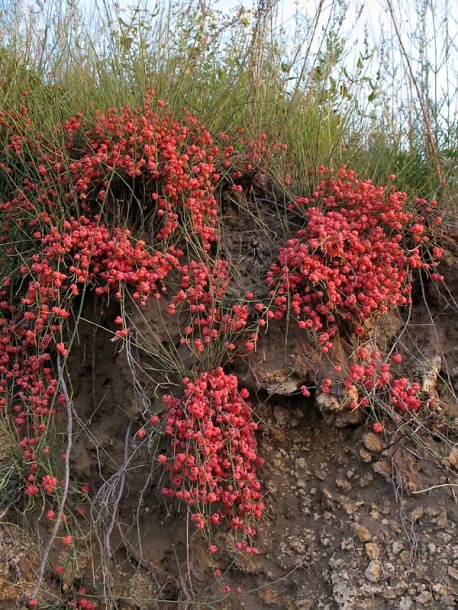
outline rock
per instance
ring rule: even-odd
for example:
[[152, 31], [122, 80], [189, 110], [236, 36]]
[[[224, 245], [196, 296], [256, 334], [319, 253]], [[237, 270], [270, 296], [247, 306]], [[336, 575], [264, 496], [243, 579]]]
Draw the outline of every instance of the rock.
[[373, 457], [373, 455], [368, 451], [364, 448], [360, 448], [359, 453], [360, 456], [363, 462], [368, 463], [369, 463], [372, 461]]
[[[416, 602], [424, 605], [429, 604], [433, 601], [432, 594], [428, 591], [424, 591], [418, 595], [415, 599]], [[431, 607], [430, 605], [427, 607]]]
[[366, 554], [370, 560], [378, 560], [380, 557], [380, 549], [378, 545], [374, 543], [366, 543], [365, 548]]
[[455, 568], [451, 566], [449, 566], [448, 569], [448, 575], [452, 578], [456, 580], [458, 580], [458, 569]]
[[[308, 466], [308, 461], [303, 457], [299, 457], [296, 461], [295, 466], [296, 464], [296, 469], [299, 469], [306, 470]], [[303, 476], [301, 473], [301, 477]]]
[[385, 501], [382, 507], [381, 506], [381, 511], [383, 515], [389, 515], [392, 511], [392, 507], [389, 502]]
[[315, 610], [316, 606], [316, 604], [313, 600], [297, 599], [295, 601], [295, 610]]
[[393, 555], [397, 555], [403, 550], [404, 546], [402, 543], [398, 541], [394, 541], [392, 545], [392, 551]]
[[383, 445], [380, 436], [370, 432], [364, 434], [363, 438], [363, 442], [367, 450], [376, 453], [380, 453], [383, 449]]
[[[327, 475], [327, 471], [321, 468], [317, 468], [314, 472], [314, 476], [319, 480], [323, 481], [326, 479]], [[331, 495], [329, 491], [328, 493]]]
[[373, 583], [379, 582], [381, 578], [382, 573], [381, 564], [379, 560], [374, 560], [370, 562], [370, 563], [365, 572], [365, 578]]
[[433, 584], [432, 589], [433, 592], [441, 596], [447, 596], [447, 595], [449, 591], [447, 587], [444, 583], [440, 582], [441, 583], [437, 583]]
[[278, 607], [280, 605], [284, 603], [284, 599], [278, 592], [271, 588], [265, 588], [262, 592], [262, 597], [264, 601], [267, 605], [272, 606]]
[[357, 502], [342, 502], [341, 505], [342, 509], [349, 515], [352, 515], [358, 512], [358, 508], [359, 509], [364, 505], [364, 501], [359, 501]]
[[342, 539], [341, 545], [341, 549], [343, 550], [347, 550], [354, 551], [354, 541], [352, 537], [350, 537], [343, 540]]
[[458, 447], [454, 447], [448, 456], [445, 458], [448, 463], [451, 467], [455, 467], [458, 463]]
[[444, 529], [448, 527], [448, 518], [447, 513], [445, 509], [442, 509], [442, 510], [439, 515], [437, 520], [437, 524], [440, 529]]
[[406, 550], [403, 550], [400, 554], [400, 558], [402, 563], [407, 567], [411, 566], [410, 565], [411, 559], [410, 552]]
[[271, 431], [272, 439], [274, 442], [282, 444], [283, 443], [287, 440], [287, 436], [286, 432], [283, 428], [275, 427]]
[[374, 479], [373, 473], [369, 472], [362, 476], [361, 476], [358, 484], [361, 489], [368, 487], [372, 482]]
[[337, 428], [341, 428], [351, 426], [356, 426], [361, 423], [363, 415], [361, 409], [355, 409], [353, 410], [347, 410], [337, 416], [335, 424]]
[[378, 474], [379, 474], [389, 483], [391, 482], [392, 474], [392, 467], [391, 463], [387, 460], [382, 460], [372, 465], [373, 470]]
[[402, 485], [409, 494], [419, 489], [418, 477], [419, 473], [417, 466], [416, 458], [410, 453], [401, 447], [393, 454], [392, 461], [392, 466], [397, 482]]
[[295, 553], [302, 554], [304, 553], [306, 549], [306, 545], [303, 540], [297, 539], [292, 539], [290, 542], [290, 546], [293, 550]]
[[364, 527], [357, 523], [352, 524], [352, 528], [355, 534], [359, 539], [362, 542], [368, 542], [372, 540], [372, 535], [368, 529]]
[[278, 405], [274, 407], [274, 415], [276, 422], [279, 426], [286, 426], [291, 415], [289, 411], [285, 407], [279, 406]]
[[343, 479], [336, 479], [336, 485], [345, 492], [348, 493], [351, 491], [352, 487], [352, 486], [347, 480]]
[[331, 412], [334, 413], [338, 412], [341, 408], [340, 402], [336, 397], [329, 394], [322, 393], [316, 397], [316, 402], [321, 413], [323, 414]]
[[454, 536], [450, 532], [440, 531], [437, 536], [440, 541], [444, 544], [448, 544], [453, 540]]
[[[266, 342], [260, 341], [257, 351], [250, 355], [250, 368], [254, 373], [257, 386], [267, 391], [269, 395], [284, 396], [293, 394], [297, 395], [299, 387], [311, 377], [310, 373], [314, 368], [314, 357], [313, 348], [307, 340], [305, 333], [288, 332], [288, 320], [283, 320], [278, 322], [275, 327], [269, 328], [269, 337]], [[250, 370], [245, 370], [244, 374], [248, 376], [248, 382], [253, 383]], [[285, 360], [285, 352], [288, 356]]]
[[409, 597], [405, 598], [404, 596], [400, 601], [399, 610], [413, 610], [414, 606], [414, 604], [413, 600]]
[[440, 346], [436, 344], [437, 345], [431, 346], [434, 349], [435, 353], [427, 355], [425, 362], [419, 368], [423, 374], [422, 385], [422, 391], [428, 394], [433, 395], [435, 392], [437, 379], [442, 367], [442, 352]]
[[410, 519], [414, 522], [415, 522], [419, 521], [424, 514], [424, 508], [421, 506], [419, 506], [413, 510], [409, 515]]

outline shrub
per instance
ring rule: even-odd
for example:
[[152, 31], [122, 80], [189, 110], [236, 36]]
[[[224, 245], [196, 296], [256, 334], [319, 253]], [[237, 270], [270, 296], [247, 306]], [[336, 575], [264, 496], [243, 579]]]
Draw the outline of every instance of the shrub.
[[302, 226], [280, 251], [267, 276], [278, 317], [282, 317], [288, 312], [294, 315], [300, 327], [316, 334], [324, 352], [330, 349], [339, 324], [344, 322], [358, 335], [364, 334], [365, 321], [377, 314], [384, 313], [390, 308], [411, 303], [412, 276], [411, 271], [420, 268], [428, 271], [437, 265], [442, 253], [440, 248], [431, 248], [432, 263], [425, 252], [430, 244], [429, 227], [441, 220], [435, 217], [436, 203], [419, 199], [409, 206], [406, 193], [395, 191], [393, 187], [376, 186], [369, 180], [359, 180], [353, 171], [342, 167], [335, 177], [333, 171], [320, 168], [318, 183], [310, 197], [297, 196], [289, 208], [298, 215]]
[[190, 507], [193, 513], [193, 520], [199, 528], [229, 520], [231, 528], [252, 536], [256, 533], [251, 524], [262, 517], [264, 505], [261, 500], [261, 485], [257, 476], [257, 467], [264, 462], [257, 454], [255, 434], [258, 425], [253, 421], [251, 404], [247, 402], [248, 392], [244, 389], [238, 390], [238, 379], [233, 374], [226, 374], [220, 366], [213, 372], [204, 372], [193, 381], [187, 378], [183, 379], [184, 395], [181, 399], [168, 395], [163, 397], [168, 410], [165, 416], [165, 433], [170, 439], [171, 457], [160, 454], [159, 459], [168, 472], [171, 486], [163, 488], [163, 494], [184, 500]]

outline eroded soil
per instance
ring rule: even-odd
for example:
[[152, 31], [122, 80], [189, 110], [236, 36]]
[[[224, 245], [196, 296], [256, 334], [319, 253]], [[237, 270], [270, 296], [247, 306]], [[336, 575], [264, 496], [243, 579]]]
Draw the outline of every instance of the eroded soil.
[[[136, 433], [150, 415], [164, 410], [160, 396], [166, 383], [173, 378], [173, 362], [144, 358], [136, 347], [150, 343], [186, 365], [186, 352], [181, 349], [176, 323], [166, 317], [167, 297], [140, 312], [132, 305], [128, 313], [137, 330], [138, 344], [121, 348], [111, 340], [116, 311], [91, 301], [85, 309], [69, 364], [77, 426], [71, 470], [81, 483], [88, 485], [90, 500], [81, 503], [84, 514], [72, 524], [73, 550], [55, 544], [46, 563], [43, 608], [68, 608], [81, 585], [99, 608], [143, 610], [178, 608], [329, 610], [456, 610], [458, 606], [458, 404], [458, 322], [456, 301], [458, 273], [448, 266], [443, 287], [417, 284], [413, 311], [381, 321], [376, 341], [389, 349], [395, 341], [405, 360], [401, 372], [413, 372], [423, 383], [425, 406], [418, 419], [409, 420], [401, 427], [386, 419], [383, 434], [373, 434], [369, 415], [338, 408], [339, 390], [335, 376], [335, 403], [325, 402], [316, 391], [307, 400], [296, 390], [304, 383], [313, 385], [332, 372], [332, 363], [345, 365], [349, 346], [337, 341], [333, 362], [324, 362], [299, 330], [277, 323], [260, 342], [257, 352], [233, 365], [242, 386], [248, 386], [259, 423], [259, 453], [266, 461], [260, 473], [265, 491], [266, 513], [257, 534], [258, 556], [236, 551], [231, 534], [219, 529], [208, 539], [195, 530], [183, 506], [165, 500], [160, 490], [165, 480], [151, 454], [164, 446], [153, 434], [140, 441]], [[51, 525], [42, 506], [22, 515], [21, 501], [12, 495], [0, 505], [0, 610], [22, 608], [21, 596], [30, 592]], [[268, 220], [270, 207], [254, 211], [229, 201], [225, 205], [225, 229], [222, 242], [238, 275], [238, 290], [265, 290], [261, 281], [274, 253], [273, 245], [282, 229]], [[0, 468], [8, 469], [7, 438], [3, 441]], [[58, 428], [56, 440], [64, 445], [65, 436]], [[52, 572], [55, 565], [65, 566], [62, 575]], [[215, 555], [208, 552], [209, 543], [219, 547]]]

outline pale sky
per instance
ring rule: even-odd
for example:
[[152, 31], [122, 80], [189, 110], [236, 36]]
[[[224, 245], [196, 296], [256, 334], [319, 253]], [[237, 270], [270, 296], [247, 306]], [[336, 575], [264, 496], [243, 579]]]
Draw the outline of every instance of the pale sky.
[[[456, 91], [458, 72], [458, 0], [436, 0], [430, 3], [443, 8], [434, 12], [429, 11], [426, 19], [427, 29], [423, 32], [419, 31], [420, 22], [418, 13], [419, 0], [323, 0], [278, 0], [278, 20], [287, 28], [294, 28], [296, 11], [303, 16], [313, 17], [317, 12], [319, 5], [322, 4], [322, 10], [316, 33], [317, 41], [333, 7], [348, 6], [347, 14], [341, 33], [348, 35], [347, 50], [354, 49], [349, 54], [347, 61], [356, 63], [363, 48], [363, 41], [366, 36], [370, 47], [377, 46], [380, 50], [382, 34], [387, 38], [394, 36], [393, 24], [388, 10], [389, 2], [392, 4], [399, 29], [408, 54], [413, 59], [412, 68], [416, 69], [415, 59], [419, 53], [418, 47], [424, 42], [425, 51], [433, 67], [437, 65], [437, 90]], [[235, 12], [239, 6], [243, 6], [248, 9], [256, 6], [257, 0], [213, 0], [210, 4], [224, 12]], [[450, 51], [450, 57], [447, 63], [448, 71], [442, 61], [445, 56], [444, 39], [439, 35], [434, 38], [434, 32], [445, 26], [443, 21], [446, 16], [448, 20], [446, 26], [454, 47]], [[143, 0], [142, 5], [149, 7], [160, 6], [160, 0]], [[137, 0], [117, 0], [122, 7], [135, 5]], [[95, 0], [81, 0], [91, 5]], [[417, 34], [417, 39], [412, 42], [412, 34]], [[373, 66], [376, 73], [377, 58]]]
[[[416, 62], [421, 52], [420, 47], [424, 44], [424, 52], [431, 64], [431, 81], [435, 81], [438, 98], [442, 92], [453, 92], [455, 113], [458, 109], [458, 97], [457, 93], [458, 79], [458, 0], [432, 0], [429, 4], [438, 8], [434, 11], [429, 10], [424, 21], [426, 27], [425, 31], [421, 31], [422, 20], [419, 14], [420, 0], [324, 0], [316, 38], [320, 39], [321, 28], [326, 22], [332, 7], [348, 5], [347, 15], [341, 32], [348, 37], [347, 50], [353, 49], [348, 56], [347, 61], [355, 64], [363, 47], [363, 41], [366, 36], [370, 47], [376, 46], [380, 51], [382, 35], [389, 39], [393, 37], [398, 45], [389, 9], [390, 1], [393, 8], [395, 20], [408, 56], [412, 59], [411, 66], [415, 73], [418, 66]], [[296, 11], [304, 15], [313, 16], [317, 11], [321, 0], [278, 0], [278, 14], [281, 22], [292, 27], [295, 20], [294, 16]], [[225, 11], [235, 10], [238, 6], [252, 7], [256, 2], [248, 0], [217, 0], [214, 5]], [[443, 33], [446, 27], [448, 31], [448, 37], [451, 42], [448, 59], [446, 62], [447, 50]], [[374, 74], [377, 70], [377, 59], [375, 58]], [[397, 59], [401, 63], [401, 53]], [[440, 32], [435, 37], [434, 32]]]
[[[431, 99], [440, 100], [446, 92], [449, 97], [451, 113], [456, 116], [458, 112], [457, 84], [458, 80], [458, 0], [413, 0], [277, 0], [201, 0], [224, 13], [235, 13], [241, 6], [252, 10], [258, 3], [275, 4], [278, 16], [277, 26], [293, 33], [296, 22], [296, 12], [302, 17], [314, 18], [322, 7], [309, 56], [316, 53], [329, 17], [333, 10], [338, 14], [342, 14], [342, 8], [347, 6], [346, 17], [338, 35], [339, 41], [346, 37], [345, 64], [350, 73], [355, 73], [355, 67], [361, 54], [364, 54], [364, 39], [369, 50], [375, 49], [374, 56], [364, 59], [364, 70], [357, 74], [366, 93], [371, 91], [363, 76], [375, 79], [383, 52], [391, 51], [391, 65], [397, 76], [389, 83], [393, 88], [393, 97], [400, 94], [403, 99], [413, 91], [395, 33], [388, 7], [392, 4], [397, 25], [414, 73], [418, 72], [420, 56], [423, 52], [423, 64], [429, 62], [428, 75], [430, 79], [428, 88]], [[79, 7], [87, 7], [89, 18], [95, 6], [113, 6], [117, 4], [123, 9], [137, 5], [152, 10], [168, 5], [170, 0], [76, 0]], [[429, 6], [424, 20], [419, 14], [419, 7], [425, 3]], [[303, 49], [307, 48], [309, 31], [304, 34]], [[34, 4], [39, 0], [20, 0], [28, 4]], [[47, 0], [42, 0], [45, 8]], [[431, 6], [438, 7], [433, 12]], [[447, 30], [448, 36], [443, 35]]]

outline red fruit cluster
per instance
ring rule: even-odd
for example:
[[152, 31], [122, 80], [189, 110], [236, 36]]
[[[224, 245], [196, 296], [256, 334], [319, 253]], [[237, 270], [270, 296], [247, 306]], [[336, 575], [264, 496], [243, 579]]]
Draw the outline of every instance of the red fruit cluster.
[[34, 285], [40, 288], [47, 285], [47, 278], [53, 279], [56, 272], [50, 272], [51, 265], [64, 269], [67, 273], [59, 272], [57, 286], [55, 281], [49, 282], [52, 291], [50, 296], [55, 298], [57, 294], [69, 290], [72, 296], [79, 294], [79, 287], [92, 282], [98, 295], [111, 293], [121, 299], [122, 286], [129, 286], [133, 292], [133, 297], [143, 305], [152, 293], [158, 299], [165, 286], [164, 281], [169, 273], [178, 266], [178, 257], [182, 252], [170, 247], [167, 252], [153, 251], [147, 248], [144, 240], [133, 240], [129, 230], [115, 227], [111, 233], [101, 222], [97, 215], [92, 221], [81, 215], [78, 220], [73, 218], [64, 222], [61, 231], [55, 226], [51, 226], [48, 233], [41, 240], [44, 246], [40, 261], [36, 254], [37, 262], [32, 267], [32, 271], [37, 272], [38, 278]]
[[[431, 265], [425, 261], [421, 248], [429, 241], [426, 230], [435, 202], [425, 206], [425, 200], [416, 200], [416, 206], [422, 210], [420, 215], [406, 210], [407, 194], [375, 185], [370, 180], [360, 181], [353, 171], [341, 167], [338, 178], [333, 177], [332, 172], [321, 168], [320, 174], [329, 173], [330, 177], [320, 180], [311, 198], [297, 197], [290, 209], [298, 212], [303, 219], [304, 225], [279, 253], [266, 277], [280, 317], [290, 310], [298, 320], [300, 327], [316, 333], [325, 352], [332, 348], [332, 337], [336, 335], [338, 321], [347, 321], [358, 335], [364, 331], [364, 321], [373, 314], [386, 311], [391, 307], [410, 303], [410, 269], [420, 267], [428, 270]], [[432, 253], [437, 260], [443, 253], [437, 248]]]
[[203, 352], [207, 346], [212, 345], [219, 341], [223, 341], [227, 350], [231, 351], [236, 348], [230, 341], [232, 335], [244, 329], [247, 324], [249, 316], [249, 307], [245, 304], [231, 304], [226, 294], [231, 280], [228, 263], [222, 259], [209, 259], [205, 261], [192, 261], [187, 265], [180, 266], [181, 283], [180, 288], [174, 297], [173, 302], [169, 308], [169, 313], [173, 315], [178, 307], [186, 306], [189, 316], [183, 328], [184, 335], [182, 342], [191, 346], [196, 354]]
[[[41, 486], [50, 495], [52, 476], [47, 472], [35, 481], [41, 452], [49, 451], [45, 439], [50, 418], [64, 401], [53, 365], [54, 348], [64, 359], [67, 355], [66, 320], [71, 316], [72, 300], [85, 288], [93, 288], [98, 295], [111, 294], [121, 300], [126, 287], [142, 306], [151, 294], [157, 299], [166, 289], [165, 281], [172, 269], [179, 270], [184, 288], [190, 275], [197, 289], [196, 295], [186, 287], [184, 297], [191, 306], [191, 328], [199, 327], [199, 340], [203, 345], [214, 336], [213, 317], [223, 319], [223, 314], [212, 310], [211, 300], [221, 291], [214, 284], [221, 282], [224, 292], [228, 275], [223, 263], [179, 265], [183, 252], [171, 245], [170, 237], [191, 239], [205, 252], [216, 239], [216, 203], [213, 192], [218, 178], [213, 159], [218, 150], [213, 144], [209, 132], [186, 112], [182, 122], [151, 109], [153, 94], [149, 94], [142, 109], [134, 111], [126, 107], [119, 112], [111, 108], [106, 114], [99, 113], [91, 126], [79, 113], [56, 130], [64, 135], [66, 150], [54, 146], [40, 135], [28, 136], [29, 119], [26, 112], [0, 115], [0, 135], [7, 145], [0, 161], [5, 172], [14, 174], [19, 187], [12, 190], [10, 199], [0, 202], [1, 224], [0, 242], [4, 244], [12, 268], [20, 267], [21, 278], [6, 279], [0, 293], [3, 316], [0, 320], [0, 408], [14, 421], [26, 465], [26, 493], [37, 494]], [[118, 217], [125, 223], [126, 210], [119, 210], [120, 201], [130, 200], [138, 219], [146, 217], [156, 232], [156, 249], [132, 237], [129, 231], [117, 225], [109, 229], [105, 221]], [[199, 291], [202, 273], [209, 279], [208, 287]], [[21, 251], [24, 236], [29, 238], [29, 247]], [[116, 332], [122, 338], [128, 331], [123, 328]]]
[[414, 412], [418, 410], [422, 403], [418, 395], [420, 390], [420, 386], [417, 382], [413, 382], [405, 378], [398, 378], [393, 380], [390, 390], [391, 405], [403, 411], [409, 410]]
[[[215, 227], [217, 213], [214, 192], [215, 184], [219, 179], [213, 159], [218, 151], [207, 129], [188, 113], [179, 121], [171, 114], [153, 110], [154, 90], [147, 95], [143, 108], [133, 110], [126, 106], [119, 111], [113, 108], [104, 113], [99, 112], [94, 125], [89, 127], [80, 114], [64, 123], [68, 150], [80, 150], [79, 158], [70, 163], [71, 187], [67, 193], [67, 199], [83, 201], [83, 210], [93, 209], [99, 205], [102, 210], [107, 201], [111, 206], [118, 187], [125, 193], [127, 184], [131, 188], [133, 205], [138, 216], [145, 214], [153, 220], [157, 240], [167, 240], [185, 225], [190, 234], [201, 239], [201, 244], [206, 251], [217, 238]], [[77, 145], [83, 136], [84, 145], [82, 149]], [[157, 103], [160, 110], [165, 105]]]
[[70, 602], [70, 606], [74, 608], [78, 608], [82, 610], [95, 610], [95, 603], [85, 596], [86, 592], [84, 588], [80, 587], [77, 592], [78, 593], [78, 597], [77, 601]]
[[[38, 332], [33, 325], [40, 321], [40, 316], [34, 316], [27, 319], [21, 317], [4, 299], [0, 304], [3, 316], [0, 320], [0, 414], [8, 416], [18, 435], [18, 442], [22, 452], [25, 470], [25, 493], [30, 496], [38, 494], [40, 482], [37, 473], [40, 457], [47, 454], [49, 450], [46, 441], [47, 432], [50, 420], [64, 400], [64, 396], [59, 390], [59, 385], [52, 368], [51, 354], [46, 350], [53, 338], [48, 328], [45, 332]], [[46, 494], [53, 494], [57, 483], [56, 479], [47, 473], [42, 477], [41, 484]], [[1, 290], [0, 295], [4, 297], [5, 290]]]
[[184, 396], [180, 399], [168, 395], [164, 397], [167, 408], [165, 434], [170, 437], [171, 456], [168, 460], [163, 454], [160, 459], [169, 474], [171, 486], [163, 489], [164, 494], [184, 500], [193, 510], [193, 520], [199, 528], [229, 519], [231, 527], [252, 536], [255, 532], [249, 524], [252, 520], [261, 518], [264, 506], [261, 500], [261, 486], [257, 476], [257, 467], [263, 462], [258, 456], [255, 435], [257, 424], [253, 421], [251, 404], [245, 400], [249, 393], [244, 389], [239, 391], [237, 379], [234, 375], [226, 374], [220, 367], [211, 373], [204, 372], [195, 380], [184, 379]]
[[[365, 348], [361, 348], [358, 353], [358, 363], [353, 364], [350, 368], [348, 376], [344, 378], [344, 385], [353, 397], [349, 407], [353, 408], [383, 405], [384, 409], [416, 412], [422, 403], [419, 397], [420, 385], [416, 382], [411, 382], [405, 378], [394, 378], [390, 371], [391, 364], [381, 359], [381, 354], [377, 351], [368, 352]], [[393, 362], [400, 362], [399, 355], [394, 354]]]
[[[227, 145], [224, 149], [222, 167], [231, 171], [231, 177], [234, 182], [234, 191], [243, 190], [238, 183], [240, 180], [249, 176], [253, 176], [259, 171], [265, 171], [274, 163], [278, 163], [279, 151], [287, 151], [287, 145], [283, 143], [269, 142], [266, 133], [261, 133], [257, 138], [246, 134], [244, 128], [239, 128], [237, 135], [237, 140], [232, 143]], [[219, 133], [220, 140], [231, 140], [230, 136], [224, 133]], [[242, 156], [239, 151], [240, 147], [244, 150]]]

